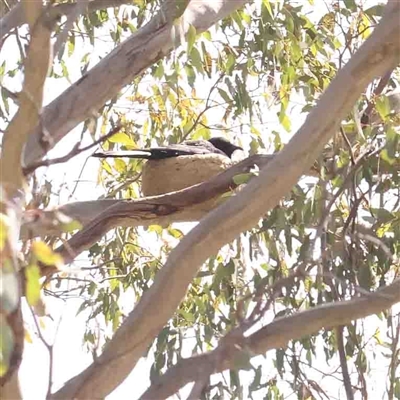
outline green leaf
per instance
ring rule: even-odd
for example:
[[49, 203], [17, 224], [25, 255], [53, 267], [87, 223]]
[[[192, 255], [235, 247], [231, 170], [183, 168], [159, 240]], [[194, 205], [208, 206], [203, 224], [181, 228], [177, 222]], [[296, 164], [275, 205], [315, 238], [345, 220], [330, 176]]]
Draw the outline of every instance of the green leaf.
[[394, 389], [394, 394], [397, 399], [400, 399], [400, 378], [396, 378], [395, 380]]
[[390, 104], [389, 100], [387, 96], [380, 96], [376, 101], [375, 106], [382, 120], [384, 121], [386, 120], [388, 115], [390, 114], [391, 110]]
[[342, 45], [342, 44], [339, 38], [335, 37], [333, 40], [333, 43], [335, 50], [339, 49]]
[[242, 14], [242, 18], [244, 22], [248, 25], [250, 25], [251, 21], [251, 16], [248, 14], [244, 12]]
[[3, 78], [4, 75], [6, 70], [6, 61], [4, 60], [2, 64], [0, 66], [0, 78]]
[[75, 49], [75, 36], [74, 34], [70, 32], [70, 34], [69, 39], [67, 43], [68, 55], [69, 57], [72, 56], [73, 53]]
[[130, 136], [125, 133], [121, 132], [115, 134], [107, 140], [110, 142], [115, 143], [119, 143], [126, 146], [134, 147], [135, 145], [134, 141], [132, 140]]
[[161, 226], [157, 225], [148, 225], [150, 226], [146, 229], [150, 232], [154, 232], [160, 235], [161, 234], [163, 230]]
[[0, 324], [1, 328], [0, 331], [0, 376], [3, 377], [7, 372], [10, 364], [10, 360], [14, 351], [15, 342], [14, 341], [14, 336], [12, 330], [9, 325], [4, 315], [0, 313]]
[[106, 159], [103, 159], [102, 161], [102, 165], [103, 169], [111, 175], [113, 175], [113, 173], [112, 169], [110, 165]]
[[203, 32], [202, 36], [207, 40], [210, 41], [212, 41], [212, 37], [210, 31], [207, 31]]
[[370, 19], [367, 14], [363, 13], [361, 13], [361, 20], [358, 25], [358, 31], [361, 36], [364, 40], [368, 38], [372, 31], [372, 27], [374, 24]]
[[236, 61], [236, 59], [232, 53], [231, 52], [228, 56], [225, 66], [226, 72], [229, 74], [231, 74], [235, 65]]
[[249, 172], [250, 173], [246, 173], [235, 175], [233, 178], [233, 180], [236, 185], [239, 185], [247, 183], [254, 175], [253, 173]]
[[388, 145], [390, 141], [394, 151], [398, 144], [398, 140], [400, 139], [400, 132], [393, 128], [395, 127], [392, 126], [388, 126], [386, 130], [386, 135], [388, 143], [387, 142], [386, 148]]
[[4, 248], [8, 235], [8, 217], [4, 214], [0, 214], [0, 250], [1, 252]]
[[257, 136], [257, 137], [261, 137], [261, 132], [253, 125], [251, 125], [250, 129], [251, 133]]
[[196, 79], [196, 75], [194, 69], [190, 64], [186, 64], [184, 68], [186, 73], [186, 75], [188, 82], [191, 87], [194, 87], [195, 79]]
[[35, 241], [32, 245], [32, 251], [35, 256], [37, 260], [46, 265], [53, 265], [58, 266], [63, 263], [63, 260], [61, 256], [53, 251], [47, 244], [42, 241]]
[[370, 210], [372, 214], [374, 214], [381, 223], [386, 223], [395, 219], [395, 215], [393, 214], [389, 211], [384, 208], [371, 208]]
[[16, 310], [19, 305], [20, 295], [18, 276], [15, 272], [10, 260], [3, 257], [2, 262], [2, 268], [0, 268], [0, 297], [1, 311], [8, 314]]
[[391, 156], [389, 153], [388, 149], [384, 148], [380, 153], [380, 158], [388, 163], [388, 164], [393, 165], [395, 164], [396, 160], [396, 158]]
[[279, 114], [279, 120], [284, 129], [288, 132], [292, 131], [291, 130], [291, 122], [286, 113], [282, 111]]
[[345, 5], [347, 8], [348, 9], [352, 11], [353, 12], [355, 12], [357, 10], [357, 6], [355, 0], [344, 0]]
[[190, 25], [187, 34], [187, 53], [190, 53], [196, 40], [196, 29], [191, 23]]
[[160, 61], [158, 64], [156, 69], [153, 73], [153, 77], [160, 79], [161, 78], [164, 76], [164, 66], [162, 62]]
[[124, 160], [122, 159], [117, 158], [115, 159], [114, 160], [114, 166], [117, 171], [117, 172], [122, 173], [126, 171], [126, 164]]
[[372, 17], [381, 17], [383, 14], [384, 4], [377, 4], [379, 5], [375, 5], [363, 11], [369, 16]]
[[179, 314], [188, 322], [192, 322], [191, 323], [195, 321], [195, 317], [192, 313], [184, 311], [185, 310], [179, 310]]
[[40, 291], [41, 287], [40, 280], [41, 276], [39, 267], [34, 264], [25, 267], [26, 287], [26, 297], [29, 304], [33, 306], [36, 305], [40, 298]]
[[169, 234], [173, 237], [177, 239], [181, 239], [183, 236], [182, 230], [181, 232], [180, 230], [173, 228], [169, 228], [168, 231]]
[[244, 29], [243, 28], [242, 19], [242, 13], [240, 11], [236, 11], [231, 14], [231, 17], [235, 22], [240, 30]]
[[204, 74], [204, 72], [203, 63], [199, 52], [196, 47], [193, 47], [190, 53], [190, 59], [193, 65], [197, 70], [199, 72], [202, 74]]
[[219, 88], [217, 89], [219, 94], [223, 99], [226, 103], [231, 103], [232, 101], [232, 100], [226, 92], [222, 89]]
[[273, 18], [273, 13], [271, 7], [270, 0], [263, 0], [263, 4], [268, 12], [271, 18]]

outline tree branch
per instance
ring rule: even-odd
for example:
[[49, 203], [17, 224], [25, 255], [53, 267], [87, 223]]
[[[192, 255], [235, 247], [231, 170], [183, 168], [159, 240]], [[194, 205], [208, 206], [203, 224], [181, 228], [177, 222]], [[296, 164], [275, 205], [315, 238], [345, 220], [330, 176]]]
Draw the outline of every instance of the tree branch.
[[67, 20], [62, 30], [59, 34], [54, 45], [53, 49], [55, 57], [57, 56], [60, 51], [63, 47], [65, 41], [67, 40], [69, 31], [72, 29], [74, 23], [78, 18], [87, 8], [89, 0], [77, 0], [76, 4], [72, 11], [68, 14]]
[[354, 400], [353, 388], [351, 382], [351, 380], [348, 368], [347, 361], [346, 352], [344, 342], [344, 326], [340, 324], [336, 329], [337, 344], [338, 348], [340, 363], [343, 378], [343, 382], [345, 389], [347, 400]]
[[[67, 224], [73, 220], [79, 221], [86, 228], [95, 218], [100, 225], [103, 221], [99, 219], [113, 207], [112, 213], [117, 217], [119, 207], [123, 208], [125, 216], [118, 215], [118, 221], [114, 221], [114, 227], [119, 226], [127, 227], [157, 225], [165, 226], [175, 222], [189, 222], [198, 221], [217, 205], [210, 204], [205, 207], [190, 207], [205, 202], [226, 192], [230, 188], [234, 188], [236, 185], [233, 179], [237, 174], [246, 173], [253, 165], [264, 166], [274, 158], [277, 154], [263, 155], [259, 154], [250, 157], [233, 166], [223, 173], [208, 181], [172, 194], [168, 194], [146, 198], [142, 198], [131, 200], [103, 199], [68, 203], [53, 209], [45, 210], [27, 210], [24, 214], [24, 218], [20, 238], [25, 240], [38, 236], [56, 236], [64, 232], [64, 225], [63, 220], [67, 219]], [[156, 206], [164, 209], [164, 214], [157, 213]], [[316, 174], [310, 170], [311, 175]], [[109, 218], [114, 218], [110, 213]], [[222, 202], [224, 198], [217, 201]], [[97, 240], [102, 237], [98, 235]], [[170, 213], [165, 212], [169, 209]], [[150, 208], [153, 203], [153, 209]]]
[[[275, 206], [281, 197], [287, 193], [318, 156], [325, 144], [336, 131], [341, 121], [347, 114], [363, 90], [372, 79], [383, 74], [399, 63], [400, 45], [398, 38], [400, 34], [400, 2], [394, 1], [387, 4], [385, 13], [376, 29], [342, 70], [338, 74], [309, 115], [302, 127], [280, 153], [267, 167], [262, 169], [258, 178], [254, 179], [235, 196], [207, 215], [171, 252], [166, 263], [156, 276], [153, 284], [144, 294], [95, 362], [79, 375], [67, 382], [63, 388], [54, 394], [54, 398], [103, 398], [118, 386], [145, 353], [157, 334], [172, 316], [186, 292], [200, 265], [213, 255], [225, 244], [236, 238], [240, 233], [254, 226], [262, 215]], [[262, 329], [248, 339], [247, 344], [255, 353], [274, 347], [285, 345], [292, 335], [291, 328], [293, 320], [288, 323], [284, 318], [271, 329]], [[345, 311], [338, 303], [339, 312], [329, 308], [320, 308], [318, 317], [311, 319], [309, 312], [304, 312], [298, 320], [303, 335], [321, 328], [322, 324], [344, 324]], [[390, 301], [384, 296], [378, 296], [376, 302], [380, 305], [376, 312], [399, 298], [400, 281], [390, 288], [396, 292], [384, 293], [390, 297]], [[352, 303], [352, 318], [362, 315], [367, 305], [364, 298], [364, 303]], [[271, 342], [271, 335], [275, 333], [276, 343]]]
[[[24, 165], [28, 165], [43, 157], [47, 150], [55, 145], [77, 125], [94, 114], [92, 113], [102, 107], [105, 102], [117, 95], [121, 88], [128, 84], [146, 69], [162, 58], [174, 48], [179, 45], [180, 35], [175, 34], [176, 28], [173, 21], [180, 16], [176, 12], [183, 12], [182, 8], [177, 11], [175, 0], [166, 0], [158, 14], [128, 39], [115, 48], [112, 52], [44, 109], [42, 115], [43, 127], [48, 137], [44, 137], [42, 127], [36, 127], [32, 133], [24, 157]], [[232, 1], [228, 0], [199, 0], [191, 1], [184, 13], [180, 26], [185, 33], [191, 23], [196, 29], [197, 33], [203, 32], [209, 28], [217, 21], [223, 18], [247, 2], [243, 0]]]
[[24, 79], [22, 91], [20, 95], [20, 106], [3, 136], [2, 145], [2, 151], [0, 159], [0, 184], [1, 190], [0, 213], [8, 216], [6, 231], [7, 235], [5, 243], [0, 252], [1, 270], [9, 274], [8, 285], [16, 285], [8, 289], [18, 296], [18, 301], [13, 309], [6, 309], [2, 301], [0, 313], [5, 317], [1, 324], [6, 323], [12, 331], [14, 342], [7, 373], [3, 374], [0, 383], [5, 386], [2, 390], [13, 398], [20, 398], [20, 394], [16, 384], [16, 371], [21, 362], [24, 339], [24, 331], [19, 302], [19, 285], [17, 272], [20, 268], [17, 260], [18, 246], [18, 235], [22, 213], [21, 206], [24, 201], [24, 179], [20, 162], [23, 148], [32, 127], [38, 123], [42, 103], [44, 83], [47, 75], [50, 57], [50, 31], [43, 23], [41, 19], [43, 8], [41, 1], [33, 1], [25, 0], [21, 2], [28, 20], [30, 37], [29, 46], [24, 64]]
[[351, 321], [373, 315], [390, 308], [394, 304], [400, 301], [400, 278], [390, 285], [370, 294], [346, 301], [339, 301], [314, 307], [287, 317], [282, 317], [276, 319], [248, 337], [239, 340], [237, 346], [233, 346], [229, 342], [229, 348], [221, 341], [217, 348], [211, 352], [181, 360], [151, 385], [149, 389], [142, 395], [140, 399], [156, 399], [167, 398], [178, 392], [180, 388], [191, 382], [196, 381], [203, 371], [211, 366], [215, 367], [209, 373], [221, 372], [227, 369], [237, 369], [237, 361], [242, 353], [251, 357], [265, 353], [270, 350], [285, 347], [290, 340], [298, 340], [305, 336], [315, 334], [322, 329], [328, 329], [349, 324]]
[[369, 101], [360, 119], [362, 124], [368, 124], [370, 120], [371, 114], [373, 110], [374, 106], [374, 102], [375, 98], [381, 94], [389, 81], [393, 72], [393, 70], [389, 70], [386, 74], [382, 76], [378, 84], [374, 90], [372, 98]]
[[[64, 259], [64, 263], [69, 264], [75, 257], [101, 239], [109, 230], [119, 226], [147, 226], [155, 223], [164, 224], [168, 222], [197, 220], [218, 205], [218, 197], [224, 193], [237, 187], [234, 178], [238, 174], [247, 172], [256, 164], [261, 167], [271, 161], [274, 156], [268, 155], [253, 155], [206, 182], [179, 191], [157, 196], [133, 200], [120, 200], [114, 203], [95, 218], [63, 245], [56, 250]], [[42, 266], [42, 275], [48, 275], [57, 271], [56, 266]]]
[[69, 160], [77, 155], [94, 147], [99, 144], [104, 142], [117, 133], [121, 129], [121, 125], [118, 125], [105, 135], [96, 140], [92, 143], [84, 147], [80, 148], [80, 142], [76, 143], [75, 145], [69, 153], [63, 156], [58, 157], [53, 159], [40, 160], [24, 168], [23, 167], [23, 171], [24, 175], [28, 175], [37, 169], [44, 166], [48, 167], [48, 166], [67, 162]]
[[[12, 30], [21, 26], [27, 22], [21, 3], [17, 3], [0, 21], [0, 44], [2, 39]], [[68, 15], [74, 11], [78, 4], [79, 3], [62, 3], [53, 5], [49, 8], [48, 13], [49, 22], [53, 23], [63, 16]], [[117, 7], [125, 4], [129, 4], [131, 0], [93, 0], [88, 3], [87, 9], [87, 13], [111, 7]]]
[[51, 32], [40, 17], [43, 13], [42, 3], [28, 1], [23, 3], [24, 8], [29, 20], [30, 30], [30, 39], [29, 48], [25, 62], [25, 73], [23, 89], [19, 96], [20, 107], [8, 127], [4, 135], [2, 145], [2, 153], [0, 161], [1, 179], [2, 185], [9, 194], [22, 187], [23, 177], [20, 161], [23, 148], [31, 132], [31, 127], [36, 125], [40, 122], [40, 117], [43, 94], [43, 87], [47, 74], [51, 57], [51, 51], [50, 38]]

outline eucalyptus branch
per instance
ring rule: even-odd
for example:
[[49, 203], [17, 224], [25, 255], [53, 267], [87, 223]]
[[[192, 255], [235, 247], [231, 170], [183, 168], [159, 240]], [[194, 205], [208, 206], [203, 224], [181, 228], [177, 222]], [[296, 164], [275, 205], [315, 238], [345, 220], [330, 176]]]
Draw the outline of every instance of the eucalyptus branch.
[[343, 337], [344, 326], [338, 326], [335, 330], [337, 339], [337, 343], [340, 361], [341, 368], [342, 370], [343, 382], [346, 392], [347, 400], [354, 400], [353, 389], [349, 373], [345, 349]]
[[[327, 329], [348, 324], [353, 320], [363, 318], [387, 309], [400, 300], [400, 279], [396, 279], [392, 284], [373, 293], [350, 300], [344, 301], [339, 301], [314, 307], [305, 311], [298, 312], [290, 316], [278, 318], [244, 339], [227, 341], [221, 340], [216, 349], [207, 353], [181, 360], [153, 383], [139, 399], [167, 398], [178, 392], [180, 388], [191, 382], [197, 382], [206, 372], [210, 374], [220, 372], [228, 369], [235, 368], [235, 364], [240, 357], [247, 357], [265, 353], [269, 350], [286, 346], [289, 340], [295, 340], [315, 333], [320, 329]], [[232, 338], [239, 338], [242, 336], [234, 333], [237, 327], [227, 335]]]
[[[0, 21], [0, 39], [5, 37], [10, 31], [26, 23], [26, 18], [21, 3], [17, 3]], [[52, 24], [65, 15], [70, 15], [79, 6], [78, 1], [69, 3], [53, 4], [48, 10], [48, 21]], [[125, 4], [129, 4], [130, 0], [93, 0], [88, 2], [87, 9], [88, 13], [103, 9], [110, 7], [117, 7]]]
[[64, 163], [81, 153], [88, 150], [93, 148], [98, 145], [104, 142], [121, 130], [122, 126], [118, 125], [105, 135], [96, 140], [91, 144], [81, 148], [80, 146], [81, 144], [80, 142], [76, 143], [72, 149], [68, 154], [52, 159], [43, 160], [39, 160], [24, 168], [23, 169], [24, 175], [28, 175], [38, 168], [45, 166], [46, 167], [57, 164]]
[[323, 216], [321, 218], [319, 225], [317, 229], [316, 239], [320, 236], [322, 232], [325, 228], [330, 215], [332, 206], [351, 183], [354, 176], [359, 169], [366, 161], [367, 157], [371, 157], [381, 151], [383, 147], [379, 147], [378, 149], [372, 151], [368, 150], [364, 152], [355, 160], [355, 164], [352, 167], [349, 172], [346, 176], [342, 184], [329, 202], [325, 209]]
[[68, 14], [67, 20], [62, 30], [59, 34], [54, 45], [53, 52], [56, 57], [62, 49], [64, 42], [67, 40], [69, 31], [72, 29], [74, 23], [87, 7], [89, 3], [89, 0], [77, 0], [76, 4], [72, 11]]

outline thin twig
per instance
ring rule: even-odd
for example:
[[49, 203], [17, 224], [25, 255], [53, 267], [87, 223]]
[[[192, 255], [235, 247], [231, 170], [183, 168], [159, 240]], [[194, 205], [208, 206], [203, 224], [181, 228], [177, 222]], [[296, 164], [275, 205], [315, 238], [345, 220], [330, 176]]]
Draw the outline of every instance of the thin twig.
[[[373, 98], [374, 98], [380, 95], [383, 91], [389, 81], [391, 76], [393, 72], [393, 69], [391, 69], [381, 78], [373, 93]], [[374, 107], [374, 103], [371, 99], [370, 101], [369, 99], [368, 104], [361, 117], [361, 123], [365, 125], [369, 123], [369, 121], [373, 107]]]
[[118, 125], [105, 135], [101, 137], [89, 145], [82, 148], [80, 148], [80, 142], [76, 143], [72, 149], [69, 153], [63, 156], [52, 159], [40, 160], [29, 165], [23, 169], [24, 174], [25, 176], [31, 173], [35, 170], [40, 167], [53, 165], [63, 163], [68, 161], [72, 158], [81, 153], [90, 149], [107, 140], [121, 129], [121, 125]]
[[42, 342], [48, 352], [49, 356], [49, 364], [48, 381], [48, 385], [47, 389], [46, 398], [49, 398], [51, 394], [52, 381], [53, 371], [53, 345], [50, 345], [46, 340], [43, 335], [32, 307], [28, 303], [28, 308], [30, 312], [36, 328], [37, 334], [39, 338]]
[[396, 261], [396, 257], [392, 254], [388, 246], [380, 239], [374, 235], [373, 235], [366, 233], [361, 233], [357, 231], [353, 234], [363, 240], [366, 240], [372, 243], [381, 249], [391, 261]]
[[333, 205], [339, 197], [345, 190], [349, 184], [354, 175], [363, 164], [366, 160], [366, 156], [370, 157], [380, 152], [383, 147], [379, 147], [378, 149], [372, 151], [368, 150], [361, 154], [357, 159], [354, 165], [349, 172], [341, 186], [332, 198], [327, 206], [317, 229], [315, 241], [319, 238], [323, 230], [331, 213], [331, 209]]
[[399, 360], [398, 356], [400, 355], [400, 349], [398, 346], [400, 339], [400, 318], [398, 313], [397, 315], [397, 322], [393, 321], [395, 316], [390, 315], [390, 321], [388, 321], [388, 325], [390, 322], [392, 333], [392, 344], [391, 342], [392, 354], [391, 359], [389, 367], [389, 381], [388, 396], [388, 400], [394, 400], [394, 393], [396, 381], [396, 371], [399, 364]]
[[125, 181], [114, 188], [113, 188], [111, 192], [107, 193], [108, 194], [104, 197], [107, 198], [114, 198], [114, 197], [117, 193], [131, 185], [133, 183], [139, 180], [142, 175], [141, 171], [140, 173], [138, 173], [132, 178]]
[[343, 382], [346, 392], [347, 400], [354, 400], [354, 398], [351, 381], [350, 377], [346, 358], [346, 354], [344, 345], [343, 334], [344, 326], [340, 326], [336, 328], [337, 342], [341, 368], [342, 370]]
[[348, 148], [350, 153], [351, 159], [353, 166], [357, 163], [356, 162], [353, 149], [349, 139], [348, 138], [342, 126], [340, 128], [340, 132]]
[[200, 119], [207, 111], [216, 106], [208, 104], [210, 103], [210, 101], [211, 95], [221, 80], [225, 75], [223, 72], [218, 78], [212, 86], [209, 92], [206, 100], [205, 107], [198, 115], [192, 126], [184, 136], [183, 139], [184, 141], [190, 135], [197, 125], [199, 123]]
[[84, 9], [88, 7], [89, 0], [77, 0], [76, 4], [73, 10], [69, 15], [63, 29], [58, 36], [55, 44], [53, 50], [56, 57], [60, 51], [63, 47], [64, 43], [67, 39], [69, 31], [71, 30], [76, 19], [83, 13]]

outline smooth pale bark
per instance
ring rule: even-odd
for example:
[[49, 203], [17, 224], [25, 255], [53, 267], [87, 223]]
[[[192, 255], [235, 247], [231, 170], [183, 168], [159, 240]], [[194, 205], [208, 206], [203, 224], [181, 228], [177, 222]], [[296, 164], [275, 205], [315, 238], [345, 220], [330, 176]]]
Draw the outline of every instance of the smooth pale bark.
[[[103, 237], [110, 229], [120, 226], [146, 226], [156, 223], [167, 226], [170, 222], [197, 221], [225, 199], [218, 198], [223, 194], [237, 187], [234, 179], [238, 174], [248, 172], [256, 162], [259, 166], [266, 165], [271, 159], [270, 155], [253, 155], [206, 182], [189, 187], [179, 191], [157, 196], [133, 200], [119, 200], [96, 217], [64, 244], [55, 250], [63, 259], [65, 264], [69, 264], [83, 251], [89, 248]], [[58, 271], [56, 266], [43, 266], [41, 270], [42, 275], [49, 275]]]
[[250, 182], [242, 191], [206, 216], [180, 243], [170, 254], [166, 263], [156, 276], [154, 284], [144, 294], [139, 302], [106, 346], [101, 356], [81, 374], [67, 382], [61, 390], [54, 394], [53, 398], [103, 398], [121, 382], [144, 354], [162, 328], [173, 315], [199, 268], [206, 259], [215, 254], [225, 244], [236, 238], [239, 234], [255, 225], [261, 216], [277, 204], [281, 197], [287, 193], [318, 156], [325, 144], [333, 135], [362, 92], [371, 80], [384, 74], [400, 62], [400, 23], [400, 3], [396, 1], [389, 1], [384, 16], [372, 34], [343, 69], [339, 71], [336, 77], [309, 115], [305, 123], [283, 150], [267, 167], [262, 169], [258, 178]]
[[93, 68], [44, 109], [41, 115], [41, 120], [45, 135], [43, 135], [41, 127], [34, 129], [27, 143], [23, 161], [24, 166], [28, 166], [37, 159], [41, 158], [76, 126], [88, 118], [95, 116], [97, 111], [110, 99], [117, 95], [120, 90], [146, 69], [169, 53], [174, 47], [178, 46], [181, 34], [187, 31], [192, 24], [198, 33], [205, 31], [217, 22], [245, 4], [249, 0], [195, 0], [190, 2], [179, 23], [175, 22], [176, 17], [176, 0], [166, 0], [163, 5], [163, 10], [158, 14], [146, 25], [117, 47]]
[[43, 12], [42, 3], [38, 1], [35, 5], [32, 1], [22, 3], [30, 25], [31, 37], [28, 50], [28, 55], [24, 63], [24, 81], [23, 88], [19, 96], [20, 107], [8, 126], [2, 140], [2, 151], [0, 160], [1, 182], [3, 188], [9, 197], [13, 197], [18, 191], [22, 189], [24, 181], [20, 161], [24, 145], [30, 134], [31, 127], [37, 125], [39, 120], [43, 96], [43, 88], [51, 60], [50, 31], [46, 26], [41, 23], [35, 23]]
[[[11, 289], [19, 294], [19, 285], [17, 281], [19, 276], [20, 264], [18, 260], [18, 240], [24, 202], [25, 198], [24, 193], [25, 183], [20, 162], [23, 148], [32, 126], [38, 124], [43, 95], [43, 88], [51, 58], [50, 35], [50, 30], [39, 21], [40, 17], [43, 11], [43, 6], [41, 1], [22, 0], [22, 5], [29, 25], [30, 37], [26, 58], [24, 62], [24, 80], [22, 90], [20, 94], [20, 106], [7, 128], [2, 137], [0, 164], [0, 186], [1, 190], [0, 209], [1, 214], [8, 216], [2, 220], [6, 225], [7, 239], [0, 251], [0, 268], [10, 274], [14, 274], [16, 285]], [[21, 361], [24, 341], [24, 328], [19, 304], [15, 304], [16, 309], [6, 310], [2, 302], [1, 312], [12, 332], [14, 344], [10, 358], [7, 373], [1, 377], [0, 382], [3, 387], [0, 391], [14, 399], [21, 398], [18, 388], [16, 374]]]
[[[122, 87], [132, 81], [134, 77], [163, 57], [179, 44], [179, 39], [192, 23], [200, 33], [242, 5], [246, 1], [192, 1], [190, 9], [181, 17], [189, 1], [166, 0], [162, 3], [160, 13], [148, 24], [115, 50], [92, 70], [43, 110], [41, 110], [43, 86], [51, 60], [50, 34], [52, 25], [43, 13], [43, 1], [23, 1], [24, 20], [29, 23], [31, 32], [30, 43], [24, 71], [25, 75], [23, 89], [20, 95], [20, 106], [3, 137], [2, 148], [2, 157], [0, 161], [1, 177], [1, 185], [10, 203], [10, 199], [20, 195], [24, 180], [20, 163], [22, 150], [25, 144], [25, 165], [29, 165], [31, 161], [42, 157], [75, 126], [95, 113], [106, 101], [116, 95]], [[9, 223], [15, 232], [19, 231], [21, 213]], [[15, 250], [7, 244], [3, 256], [15, 259]], [[14, 379], [3, 391], [9, 393], [14, 392], [13, 398], [21, 397], [13, 389]], [[20, 341], [21, 335], [14, 334], [15, 340]], [[21, 212], [21, 203], [15, 206]]]
[[[275, 155], [260, 155], [251, 156], [210, 180], [190, 188], [173, 193], [158, 196], [128, 200], [106, 199], [69, 203], [52, 210], [29, 210], [25, 213], [24, 222], [21, 232], [21, 238], [25, 239], [45, 235], [59, 235], [62, 231], [63, 226], [61, 222], [66, 217], [70, 220], [76, 220], [81, 223], [88, 234], [88, 225], [96, 219], [96, 224], [106, 223], [106, 218], [116, 217], [112, 227], [121, 226], [127, 227], [146, 226], [157, 224], [165, 226], [174, 222], [185, 222], [198, 221], [208, 213], [216, 205], [212, 204], [201, 204], [208, 200], [216, 197], [236, 186], [234, 179], [236, 175], [248, 172], [254, 164], [261, 168], [273, 159]], [[110, 207], [113, 207], [113, 214], [107, 214]], [[163, 213], [157, 211], [157, 206], [164, 209]], [[92, 237], [94, 241], [100, 240], [101, 236]], [[129, 209], [125, 206], [129, 203]], [[168, 208], [170, 212], [166, 212]]]
[[[1, 14], [0, 27], [0, 40], [10, 33], [11, 30], [19, 27], [26, 23], [27, 23], [26, 17], [23, 11], [22, 3], [18, 3], [7, 13]], [[64, 15], [68, 15], [73, 12], [77, 5], [77, 3], [62, 3], [52, 5], [48, 12], [47, 20], [52, 23]], [[130, 2], [130, 0], [94, 0], [89, 2], [85, 11], [88, 13], [94, 11], [111, 7], [117, 7]], [[9, 4], [11, 0], [7, 0]], [[17, 0], [13, 0], [14, 4]]]
[[315, 307], [295, 314], [291, 316], [278, 318], [249, 336], [245, 338], [242, 332], [230, 332], [230, 337], [236, 337], [232, 342], [229, 337], [229, 343], [224, 343], [224, 339], [220, 340], [219, 346], [211, 352], [181, 360], [161, 377], [153, 383], [149, 389], [139, 398], [144, 399], [164, 399], [176, 393], [188, 383], [196, 381], [206, 372], [206, 379], [210, 374], [223, 371], [227, 369], [236, 369], [238, 359], [264, 354], [269, 350], [284, 347], [291, 340], [299, 340], [303, 337], [317, 333], [321, 329], [331, 329], [338, 326], [348, 325], [355, 320], [384, 311], [400, 301], [400, 278], [390, 285], [368, 294], [352, 300], [335, 302]]

